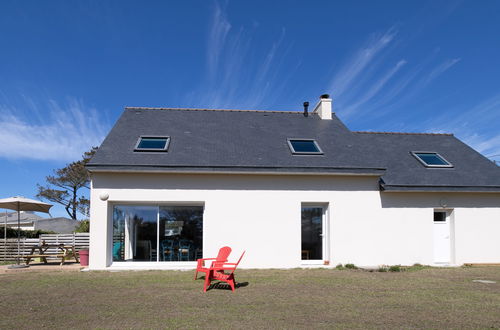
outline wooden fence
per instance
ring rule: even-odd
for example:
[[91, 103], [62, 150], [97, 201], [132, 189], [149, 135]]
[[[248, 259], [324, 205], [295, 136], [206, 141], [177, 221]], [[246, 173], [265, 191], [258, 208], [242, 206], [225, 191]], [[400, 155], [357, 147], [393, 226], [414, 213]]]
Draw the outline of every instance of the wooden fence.
[[[47, 244], [62, 244], [75, 246], [76, 250], [88, 249], [89, 245], [89, 233], [76, 233], [72, 234], [43, 234], [38, 238], [21, 238], [19, 251], [21, 256], [29, 254], [31, 250], [32, 246], [40, 244], [43, 240]], [[9, 239], [0, 239], [0, 261], [11, 261], [16, 259], [18, 248], [18, 240], [14, 237]]]

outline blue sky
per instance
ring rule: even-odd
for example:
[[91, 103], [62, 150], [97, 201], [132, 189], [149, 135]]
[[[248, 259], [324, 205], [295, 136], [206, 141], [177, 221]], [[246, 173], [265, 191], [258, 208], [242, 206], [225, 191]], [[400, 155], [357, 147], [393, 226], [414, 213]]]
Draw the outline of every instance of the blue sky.
[[[3, 1], [0, 5], [0, 198], [15, 195], [35, 197], [37, 183], [42, 184], [51, 171], [79, 158], [83, 152], [100, 143], [126, 106], [229, 108], [243, 109], [302, 110], [303, 101], [315, 103], [321, 93], [332, 95], [334, 111], [354, 131], [451, 132], [490, 159], [500, 160], [500, 4], [496, 0], [471, 1], [117, 1]], [[63, 207], [53, 207], [52, 216], [65, 216]]]

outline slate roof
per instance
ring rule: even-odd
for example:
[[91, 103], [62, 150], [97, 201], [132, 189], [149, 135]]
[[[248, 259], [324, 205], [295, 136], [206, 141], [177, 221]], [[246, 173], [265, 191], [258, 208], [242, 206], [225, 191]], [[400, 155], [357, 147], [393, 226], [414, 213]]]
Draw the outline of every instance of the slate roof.
[[[500, 168], [489, 160], [455, 137], [450, 134], [406, 134], [358, 132], [362, 152], [369, 157], [382, 159], [383, 165], [387, 170], [382, 179], [381, 186], [383, 190], [391, 191], [404, 190], [425, 191], [429, 190], [434, 191], [500, 191]], [[424, 151], [437, 152], [453, 165], [453, 168], [431, 168], [423, 166], [410, 152], [412, 151]]]
[[[500, 191], [500, 168], [451, 135], [421, 134], [382, 134], [351, 132], [334, 114], [332, 120], [323, 120], [313, 113], [306, 117], [300, 112], [156, 108], [126, 108], [117, 122], [87, 166], [90, 171], [150, 171], [173, 172], [229, 172], [367, 175], [381, 176], [381, 186], [382, 190], [483, 191]], [[168, 152], [133, 152], [140, 135], [145, 136], [171, 136]], [[449, 169], [424, 167], [411, 155], [409, 151], [436, 151], [452, 163], [454, 167]], [[292, 155], [287, 143], [288, 138], [315, 139], [324, 153], [320, 155]]]
[[42, 219], [34, 223], [35, 227], [35, 230], [51, 231], [56, 233], [65, 234], [70, 234], [74, 232], [76, 228], [80, 223], [79, 221], [63, 217], [58, 217], [54, 218]]

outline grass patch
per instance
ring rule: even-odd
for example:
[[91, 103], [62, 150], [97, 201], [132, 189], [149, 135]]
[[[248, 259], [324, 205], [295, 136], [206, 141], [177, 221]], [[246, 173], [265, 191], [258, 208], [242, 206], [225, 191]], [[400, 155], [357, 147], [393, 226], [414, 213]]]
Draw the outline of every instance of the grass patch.
[[15, 261], [0, 261], [0, 265], [7, 265], [14, 264], [17, 262]]
[[[252, 270], [238, 270], [235, 275], [238, 281], [247, 285], [239, 287], [234, 293], [222, 286], [202, 293], [203, 280], [193, 281], [193, 272], [170, 271], [84, 272], [69, 273], [56, 271], [48, 273], [22, 272], [0, 274], [0, 296], [8, 298], [0, 300], [1, 311], [0, 328], [103, 328], [107, 329], [136, 328], [288, 328], [299, 329], [344, 328], [500, 328], [500, 267], [436, 268], [414, 265], [397, 274], [388, 272], [338, 271], [330, 269]], [[486, 279], [498, 282], [494, 284], [475, 283], [473, 279]], [[408, 271], [419, 269], [426, 271]]]

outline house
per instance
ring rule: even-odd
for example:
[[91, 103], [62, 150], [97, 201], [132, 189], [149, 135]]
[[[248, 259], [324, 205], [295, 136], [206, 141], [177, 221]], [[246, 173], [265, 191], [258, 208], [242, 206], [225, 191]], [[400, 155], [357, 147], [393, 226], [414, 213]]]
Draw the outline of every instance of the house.
[[[19, 228], [22, 230], [34, 230], [34, 223], [39, 220], [44, 218], [31, 211], [19, 211]], [[6, 212], [4, 213], [0, 213], [0, 222], [3, 227], [18, 229], [18, 212]]]
[[92, 180], [91, 198], [90, 269], [193, 269], [197, 258], [214, 256], [222, 245], [231, 246], [235, 255], [247, 250], [241, 267], [252, 268], [333, 267], [337, 264], [353, 263], [360, 266], [428, 264], [433, 265], [460, 265], [464, 263], [500, 263], [500, 168], [451, 134], [351, 132], [332, 112], [331, 99], [324, 95], [310, 112], [260, 111], [127, 107], [88, 165]]
[[[63, 217], [48, 218], [44, 218], [30, 211], [20, 211], [19, 228], [22, 230], [30, 230], [35, 231], [37, 230], [48, 231], [56, 233], [66, 234], [73, 233], [79, 224], [79, 221]], [[17, 229], [18, 225], [17, 212], [6, 212], [4, 215], [0, 214], [0, 224], [7, 227]]]
[[74, 233], [76, 229], [81, 223], [77, 220], [71, 219], [64, 217], [56, 217], [52, 218], [46, 218], [38, 220], [33, 224], [35, 225], [34, 230], [50, 231], [55, 233], [62, 234], [70, 234]]

